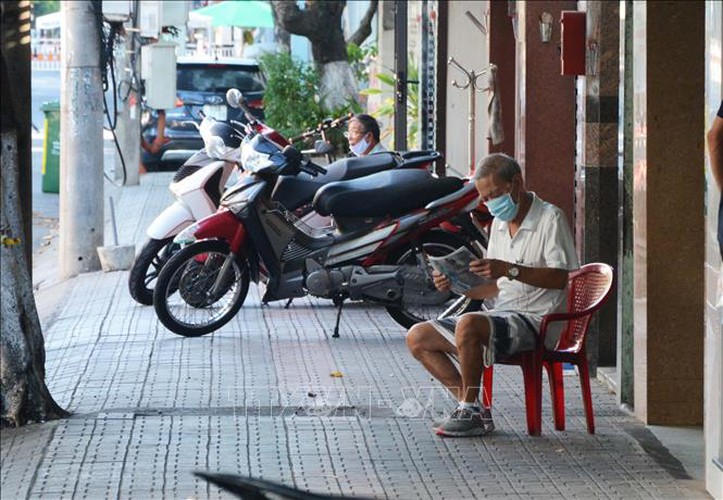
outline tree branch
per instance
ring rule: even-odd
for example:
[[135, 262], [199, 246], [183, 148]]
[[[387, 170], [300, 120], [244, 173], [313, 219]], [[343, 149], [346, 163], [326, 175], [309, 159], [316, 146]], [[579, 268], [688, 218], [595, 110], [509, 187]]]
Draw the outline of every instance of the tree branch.
[[359, 46], [368, 38], [372, 31], [371, 24], [373, 18], [377, 11], [378, 5], [378, 0], [370, 0], [369, 6], [367, 11], [362, 19], [358, 28], [350, 37], [347, 41], [347, 43], [353, 43]]
[[293, 34], [311, 38], [314, 34], [312, 18], [310, 14], [309, 10], [301, 10], [297, 5], [295, 0], [272, 0], [271, 5], [276, 15], [276, 19], [284, 30]]

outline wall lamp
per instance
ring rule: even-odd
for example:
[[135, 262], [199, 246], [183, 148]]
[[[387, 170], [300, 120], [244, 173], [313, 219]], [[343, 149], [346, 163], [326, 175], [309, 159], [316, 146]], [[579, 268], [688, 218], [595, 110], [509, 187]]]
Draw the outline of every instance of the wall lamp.
[[548, 12], [543, 12], [540, 17], [539, 23], [540, 33], [541, 42], [546, 43], [550, 42], [552, 36], [553, 18], [552, 14]]

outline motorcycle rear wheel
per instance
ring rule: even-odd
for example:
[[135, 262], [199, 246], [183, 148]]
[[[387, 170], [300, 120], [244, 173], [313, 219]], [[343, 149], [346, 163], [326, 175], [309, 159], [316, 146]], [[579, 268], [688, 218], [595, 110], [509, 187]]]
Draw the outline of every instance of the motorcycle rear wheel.
[[218, 294], [211, 296], [211, 290], [230, 252], [228, 244], [221, 241], [211, 240], [197, 242], [177, 252], [163, 267], [157, 281], [153, 298], [154, 308], [161, 323], [174, 333], [191, 338], [211, 333], [229, 322], [236, 314], [244, 303], [249, 287], [249, 274], [246, 261], [237, 257], [230, 262], [229, 275], [225, 278]]
[[[478, 300], [460, 300], [459, 296], [446, 291], [446, 299], [438, 305], [412, 307], [403, 305], [399, 307], [386, 307], [387, 312], [398, 324], [407, 329], [418, 323], [438, 318], [443, 314], [447, 316], [480, 310], [482, 302]], [[451, 253], [463, 245], [473, 250], [464, 239], [453, 234], [440, 231], [430, 231], [420, 238], [419, 244], [429, 256], [441, 256]], [[416, 266], [417, 270], [427, 274], [427, 269], [420, 269], [420, 265], [417, 261], [417, 252], [411, 245], [407, 245], [388, 258], [388, 264], [399, 265], [409, 265]], [[435, 292], [441, 294], [445, 292]]]
[[173, 243], [173, 237], [158, 240], [152, 238], [147, 241], [134, 261], [129, 276], [129, 291], [132, 298], [141, 305], [153, 305], [153, 291], [155, 283], [161, 269], [177, 248]]

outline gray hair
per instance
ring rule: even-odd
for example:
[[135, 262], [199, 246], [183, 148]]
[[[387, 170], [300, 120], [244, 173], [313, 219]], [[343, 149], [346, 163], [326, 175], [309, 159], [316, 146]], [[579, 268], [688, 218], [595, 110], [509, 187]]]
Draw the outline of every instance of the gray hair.
[[379, 124], [375, 118], [370, 115], [361, 113], [353, 116], [351, 120], [359, 122], [363, 129], [365, 134], [371, 132], [375, 141], [378, 142], [380, 141], [380, 129]]
[[474, 181], [487, 177], [494, 174], [500, 180], [506, 182], [511, 182], [516, 175], [521, 175], [521, 168], [518, 162], [513, 158], [503, 153], [494, 153], [482, 159], [478, 164], [474, 174]]

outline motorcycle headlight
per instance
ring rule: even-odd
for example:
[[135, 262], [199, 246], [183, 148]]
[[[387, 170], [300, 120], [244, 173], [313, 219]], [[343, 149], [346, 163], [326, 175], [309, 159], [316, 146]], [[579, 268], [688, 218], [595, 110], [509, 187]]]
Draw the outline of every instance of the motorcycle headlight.
[[268, 167], [273, 166], [273, 162], [270, 158], [270, 155], [256, 150], [247, 144], [242, 148], [241, 157], [241, 163], [243, 168], [255, 172]]
[[186, 228], [176, 235], [173, 241], [177, 244], [183, 247], [195, 242], [197, 239], [195, 233], [198, 228], [198, 224], [192, 224]]

